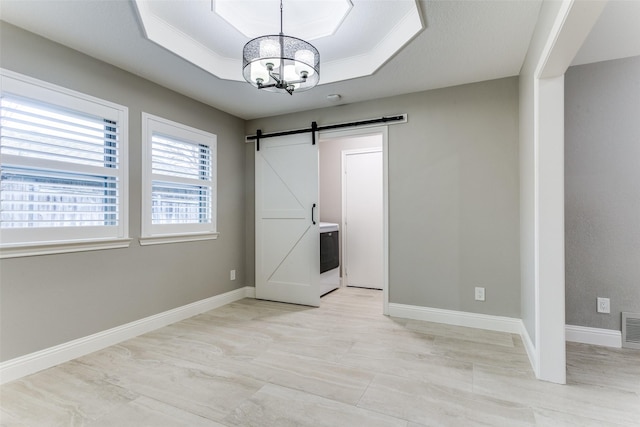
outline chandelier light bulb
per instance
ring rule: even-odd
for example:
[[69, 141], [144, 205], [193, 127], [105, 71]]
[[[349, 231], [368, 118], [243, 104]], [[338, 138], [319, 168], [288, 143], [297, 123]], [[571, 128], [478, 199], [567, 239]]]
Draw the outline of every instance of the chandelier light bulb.
[[284, 78], [286, 81], [290, 81], [297, 80], [298, 76], [296, 72], [296, 66], [292, 64], [288, 65], [285, 65], [284, 70]]
[[265, 59], [261, 59], [260, 63], [266, 68], [268, 62], [273, 64], [273, 69], [279, 68], [280, 64], [279, 58], [281, 49], [280, 44], [276, 41], [271, 39], [267, 39], [260, 42], [260, 57]]
[[313, 68], [310, 64], [314, 64], [314, 53], [311, 51], [306, 49], [295, 51], [295, 61], [296, 73], [301, 77], [304, 71], [307, 71], [307, 76], [311, 76], [315, 74], [315, 70]]
[[[285, 65], [284, 70], [284, 80], [288, 83], [295, 81], [296, 81], [300, 78], [296, 72], [296, 66], [292, 64], [288, 65]], [[296, 89], [300, 87], [300, 83], [296, 83], [292, 85]]]
[[257, 83], [260, 78], [260, 83], [267, 83], [270, 77], [267, 68], [259, 62], [252, 62], [251, 65], [251, 82]]

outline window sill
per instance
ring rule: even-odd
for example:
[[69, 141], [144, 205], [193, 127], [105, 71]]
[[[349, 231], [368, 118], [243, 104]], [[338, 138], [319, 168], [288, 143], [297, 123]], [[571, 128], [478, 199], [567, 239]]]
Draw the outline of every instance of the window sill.
[[91, 240], [83, 241], [61, 241], [47, 242], [23, 244], [7, 245], [0, 246], [0, 259], [45, 255], [90, 251], [111, 249], [126, 248], [130, 246], [132, 239], [128, 238], [120, 239]]
[[214, 240], [218, 238], [219, 232], [211, 232], [207, 233], [178, 234], [143, 237], [138, 238], [141, 246], [175, 243], [210, 240]]

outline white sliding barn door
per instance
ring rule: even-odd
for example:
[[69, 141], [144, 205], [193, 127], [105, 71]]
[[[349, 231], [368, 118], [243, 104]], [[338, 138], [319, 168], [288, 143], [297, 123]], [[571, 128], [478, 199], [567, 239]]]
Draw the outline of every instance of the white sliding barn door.
[[343, 279], [347, 286], [352, 286], [379, 289], [383, 289], [384, 284], [383, 277], [383, 251], [384, 247], [383, 232], [383, 161], [381, 149], [343, 151]]
[[312, 145], [310, 133], [261, 139], [255, 158], [256, 232], [256, 298], [318, 307], [320, 303], [319, 272], [319, 225], [318, 194], [319, 190], [318, 177], [318, 145]]

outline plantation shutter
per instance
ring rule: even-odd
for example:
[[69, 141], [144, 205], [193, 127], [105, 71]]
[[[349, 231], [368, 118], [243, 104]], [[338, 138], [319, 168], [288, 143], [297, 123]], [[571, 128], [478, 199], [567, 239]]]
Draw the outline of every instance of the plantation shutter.
[[151, 212], [153, 225], [166, 224], [196, 224], [211, 223], [212, 183], [212, 161], [211, 148], [207, 145], [190, 142], [154, 133], [152, 137], [152, 205]]
[[121, 220], [120, 205], [122, 186], [120, 168], [121, 161], [120, 124], [115, 120], [12, 94], [3, 94], [0, 103], [1, 208], [0, 228], [16, 228], [110, 226], [119, 226]]

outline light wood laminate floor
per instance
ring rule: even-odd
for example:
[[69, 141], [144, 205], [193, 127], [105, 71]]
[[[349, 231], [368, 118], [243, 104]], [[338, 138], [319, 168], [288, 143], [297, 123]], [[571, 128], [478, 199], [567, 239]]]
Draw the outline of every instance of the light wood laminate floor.
[[568, 344], [568, 386], [535, 381], [520, 336], [382, 316], [382, 291], [343, 288], [323, 298], [320, 309], [248, 299], [228, 305], [2, 386], [0, 408], [1, 426], [336, 426], [640, 426], [640, 351]]

